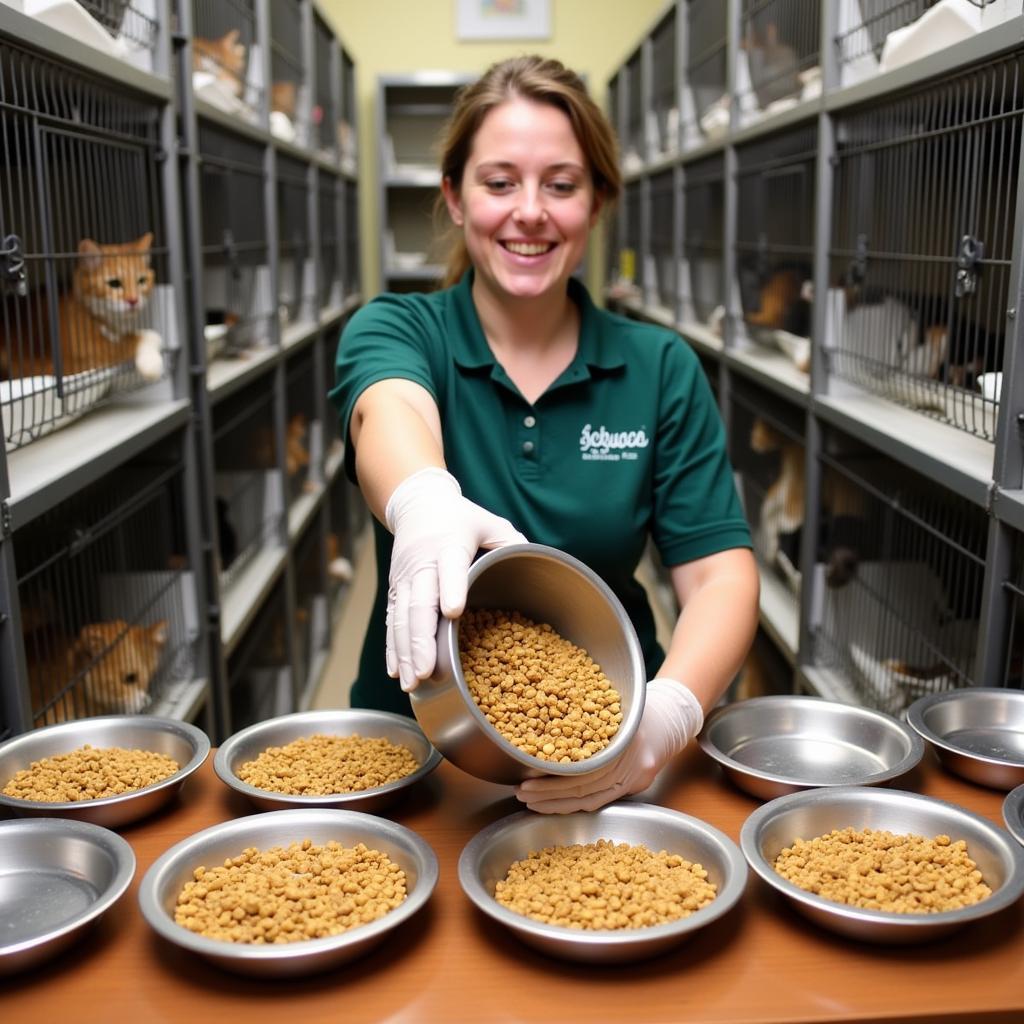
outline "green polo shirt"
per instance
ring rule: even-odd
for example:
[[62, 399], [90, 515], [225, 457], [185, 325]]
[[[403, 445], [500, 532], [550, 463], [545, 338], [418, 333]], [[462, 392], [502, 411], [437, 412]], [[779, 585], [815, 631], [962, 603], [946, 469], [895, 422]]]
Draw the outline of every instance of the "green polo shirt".
[[[582, 284], [571, 278], [568, 293], [581, 309], [579, 348], [571, 364], [534, 404], [527, 402], [493, 356], [483, 333], [471, 295], [472, 270], [456, 287], [430, 294], [382, 294], [356, 313], [344, 329], [336, 361], [336, 384], [330, 393], [346, 438], [355, 401], [368, 386], [383, 379], [404, 378], [422, 385], [435, 399], [441, 416], [445, 461], [467, 498], [508, 519], [532, 541], [564, 549], [599, 573], [620, 599], [637, 630], [650, 679], [664, 660], [647, 595], [634, 576], [649, 535], [667, 567], [731, 548], [752, 546], [735, 490], [720, 416], [698, 359], [673, 331], [619, 317], [595, 307]], [[411, 713], [408, 699], [385, 673], [385, 611], [392, 536], [375, 521], [378, 587], [352, 696], [353, 705]], [[354, 450], [346, 448], [346, 472], [354, 480]]]

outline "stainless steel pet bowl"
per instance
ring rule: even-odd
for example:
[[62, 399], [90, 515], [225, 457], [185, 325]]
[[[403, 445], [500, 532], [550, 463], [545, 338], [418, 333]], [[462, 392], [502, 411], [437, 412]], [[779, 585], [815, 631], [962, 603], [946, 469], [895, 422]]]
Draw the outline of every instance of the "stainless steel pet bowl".
[[543, 774], [585, 775], [606, 765], [625, 751], [635, 732], [643, 712], [646, 678], [641, 648], [629, 617], [609, 587], [583, 563], [558, 549], [536, 544], [516, 544], [496, 549], [483, 555], [470, 566], [467, 607], [515, 610], [537, 622], [547, 622], [561, 635], [586, 651], [619, 692], [623, 719], [609, 745], [587, 760], [563, 764], [532, 757], [503, 738], [488, 722], [471, 695], [462, 672], [459, 655], [459, 620], [440, 619], [437, 641], [437, 666], [432, 677], [422, 681], [410, 694], [413, 711], [428, 738], [443, 755], [466, 772], [490, 782], [512, 784]]
[[995, 788], [1009, 790], [1024, 783], [1024, 691], [993, 687], [972, 687], [923, 696], [912, 703], [906, 713], [907, 721], [934, 749], [943, 765], [952, 772], [972, 781]]
[[697, 740], [704, 751], [721, 765], [727, 777], [737, 786], [764, 800], [805, 789], [841, 785], [872, 785], [890, 783], [915, 767], [923, 755], [924, 743], [915, 732], [891, 716], [866, 708], [829, 701], [818, 697], [783, 695], [752, 698], [717, 708], [708, 718]]
[[34, 818], [0, 823], [0, 975], [28, 969], [63, 951], [122, 896], [135, 874], [136, 861], [131, 846], [116, 833], [97, 825], [60, 818]]
[[[205, 829], [171, 847], [146, 871], [139, 889], [140, 908], [145, 919], [163, 938], [233, 972], [267, 978], [295, 977], [337, 966], [369, 950], [416, 913], [429, 899], [438, 879], [438, 864], [432, 849], [421, 837], [405, 827], [376, 816], [348, 810], [318, 808], [275, 811], [239, 818]], [[199, 935], [174, 922], [174, 908], [180, 892], [197, 867], [219, 864], [250, 846], [263, 850], [308, 839], [318, 845], [334, 840], [349, 848], [362, 843], [387, 855], [406, 875], [407, 899], [380, 919], [334, 936], [288, 943], [259, 945], [227, 942]]]
[[1002, 809], [1003, 817], [1006, 827], [1019, 843], [1024, 844], [1024, 783], [1009, 792], [1003, 802]]
[[108, 827], [125, 825], [151, 813], [172, 799], [188, 777], [202, 765], [210, 751], [210, 739], [196, 726], [176, 720], [145, 715], [112, 715], [81, 719], [41, 728], [22, 734], [0, 745], [0, 789], [20, 770], [30, 767], [34, 761], [79, 749], [88, 744], [95, 748], [117, 747], [155, 752], [171, 757], [180, 765], [179, 770], [167, 778], [138, 790], [114, 796], [79, 802], [46, 802], [22, 800], [0, 794], [0, 805], [21, 816], [66, 817]]
[[[230, 787], [245, 796], [262, 811], [303, 807], [342, 807], [349, 810], [374, 811], [386, 806], [435, 769], [442, 757], [431, 745], [416, 722], [402, 715], [368, 709], [340, 709], [289, 714], [252, 725], [233, 735], [218, 748], [214, 758], [214, 771]], [[272, 746], [280, 746], [316, 734], [339, 736], [359, 735], [365, 738], [383, 738], [408, 748], [419, 763], [418, 769], [409, 775], [386, 785], [360, 791], [321, 796], [289, 795], [263, 790], [241, 780], [237, 774], [241, 766]]]
[[[875, 787], [839, 787], [804, 791], [774, 799], [754, 811], [741, 828], [741, 848], [752, 869], [802, 913], [822, 927], [853, 938], [877, 943], [906, 944], [939, 938], [972, 921], [992, 915], [1015, 902], [1024, 892], [1024, 849], [1004, 831], [978, 815], [950, 803], [909, 792]], [[928, 837], [946, 833], [954, 841], [962, 839], [993, 895], [969, 907], [935, 913], [907, 914], [854, 907], [826, 899], [805, 890], [778, 875], [772, 866], [778, 854], [798, 837], [807, 840], [847, 827], [859, 830], [867, 828]]]
[[[458, 864], [459, 880], [467, 896], [480, 910], [514, 932], [522, 941], [546, 953], [571, 960], [594, 963], [623, 963], [656, 955], [726, 914], [741, 898], [749, 872], [737, 845], [719, 830], [694, 817], [659, 806], [627, 801], [613, 804], [591, 813], [581, 812], [565, 815], [541, 815], [523, 811], [496, 822], [478, 833], [464, 848]], [[587, 931], [542, 923], [508, 909], [494, 900], [495, 884], [505, 878], [511, 863], [545, 847], [593, 843], [600, 839], [645, 846], [654, 851], [664, 850], [701, 864], [718, 890], [715, 899], [707, 906], [680, 920], [642, 929]]]

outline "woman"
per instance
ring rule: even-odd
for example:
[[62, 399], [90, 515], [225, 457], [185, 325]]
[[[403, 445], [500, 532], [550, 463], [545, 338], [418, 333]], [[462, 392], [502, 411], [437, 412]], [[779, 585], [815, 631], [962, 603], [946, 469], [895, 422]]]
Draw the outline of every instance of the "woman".
[[[583, 258], [590, 230], [621, 190], [614, 133], [577, 76], [556, 61], [522, 56], [496, 65], [458, 98], [442, 149], [442, 200], [458, 236], [444, 290], [429, 295], [381, 295], [353, 317], [341, 339], [333, 398], [347, 439], [347, 471], [356, 476], [370, 508], [391, 534], [376, 526], [378, 593], [352, 696], [353, 704], [410, 712], [406, 693], [434, 669], [437, 613], [457, 618], [465, 605], [468, 565], [479, 549], [527, 539], [565, 549], [598, 572], [614, 590], [634, 622], [652, 680], [635, 742], [611, 767], [583, 778], [547, 777], [525, 781], [515, 790], [520, 800], [539, 812], [591, 809], [648, 786], [662, 766], [689, 742], [740, 666], [757, 625], [758, 578], [724, 446], [721, 422], [697, 358], [673, 332], [610, 315], [596, 308], [572, 273]], [[658, 647], [651, 608], [634, 575], [649, 535], [658, 548], [683, 609], [666, 655]]]

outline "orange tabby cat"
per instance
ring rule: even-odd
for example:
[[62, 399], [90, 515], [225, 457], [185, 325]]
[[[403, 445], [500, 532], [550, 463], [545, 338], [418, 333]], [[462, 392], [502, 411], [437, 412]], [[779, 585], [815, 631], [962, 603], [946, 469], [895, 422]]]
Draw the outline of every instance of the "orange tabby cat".
[[[168, 638], [168, 623], [162, 620], [151, 626], [130, 626], [121, 619], [85, 625], [75, 639], [65, 645], [56, 645], [45, 660], [34, 663], [29, 657], [28, 670], [32, 693], [32, 704], [40, 718], [37, 725], [48, 725], [89, 715], [141, 712], [150, 701], [149, 688]], [[43, 712], [43, 708], [54, 698], [59, 698]]]
[[289, 118], [294, 118], [297, 110], [297, 83], [290, 80], [280, 80], [272, 82], [271, 89], [271, 110], [283, 114]]
[[246, 46], [239, 41], [239, 29], [232, 29], [223, 36], [214, 40], [194, 36], [192, 41], [193, 53], [193, 70], [208, 72], [229, 92], [237, 98], [241, 98], [246, 60]]
[[[83, 239], [79, 245], [70, 291], [61, 296], [59, 302], [59, 326], [62, 374], [70, 375], [134, 360], [137, 371], [145, 380], [158, 380], [163, 374], [162, 340], [155, 331], [141, 326], [155, 283], [155, 275], [150, 263], [151, 232], [132, 242], [100, 245], [91, 239]], [[15, 339], [13, 344], [0, 334], [0, 369], [7, 378], [56, 373], [46, 322], [39, 324], [37, 339]]]

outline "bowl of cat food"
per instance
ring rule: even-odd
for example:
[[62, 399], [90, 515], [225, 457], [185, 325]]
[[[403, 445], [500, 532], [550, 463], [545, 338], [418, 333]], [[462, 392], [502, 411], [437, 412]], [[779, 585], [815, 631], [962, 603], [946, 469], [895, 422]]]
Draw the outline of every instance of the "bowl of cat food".
[[467, 609], [459, 620], [440, 619], [435, 673], [410, 692], [412, 708], [426, 736], [442, 755], [465, 771], [486, 781], [511, 784], [543, 774], [584, 775], [607, 765], [627, 749], [643, 713], [646, 677], [640, 645], [625, 609], [604, 581], [579, 560], [557, 549], [537, 544], [514, 544], [486, 552], [469, 567]]
[[722, 832], [694, 817], [664, 807], [625, 801], [595, 811], [552, 816], [520, 811], [485, 828], [465, 846], [458, 863], [459, 882], [469, 899], [485, 914], [513, 932], [519, 939], [549, 955], [587, 963], [623, 963], [657, 955], [725, 915], [742, 897], [749, 871], [738, 846]]
[[138, 820], [165, 805], [178, 793], [187, 778], [201, 766], [210, 752], [210, 740], [202, 730], [189, 723], [146, 715], [113, 715], [81, 719], [35, 729], [0, 744], [0, 806], [20, 816], [65, 817], [113, 828]]
[[305, 807], [332, 807], [374, 812], [392, 803], [434, 770], [442, 758], [414, 721], [403, 715], [367, 709], [341, 709], [293, 713], [257, 723], [231, 736], [216, 751], [213, 768], [222, 781], [263, 811]]
[[140, 910], [149, 925], [166, 940], [233, 972], [265, 978], [295, 977], [335, 967], [366, 952], [410, 919], [428, 900], [438, 880], [437, 858], [426, 841], [405, 827], [373, 815], [334, 808], [313, 808], [274, 811], [238, 818], [205, 829], [171, 847], [148, 869], [139, 887]]
[[853, 786], [808, 790], [776, 798], [754, 811], [741, 828], [741, 848], [751, 868], [796, 910], [820, 926], [851, 938], [886, 944], [908, 944], [940, 938], [973, 921], [995, 914], [1014, 903], [1024, 892], [1024, 849], [1005, 831], [979, 815], [948, 802], [901, 790]]
[[922, 696], [911, 704], [906, 713], [908, 723], [931, 746], [946, 769], [971, 781], [998, 789], [1009, 790], [1024, 783], [1024, 691], [995, 687], [971, 687]]

